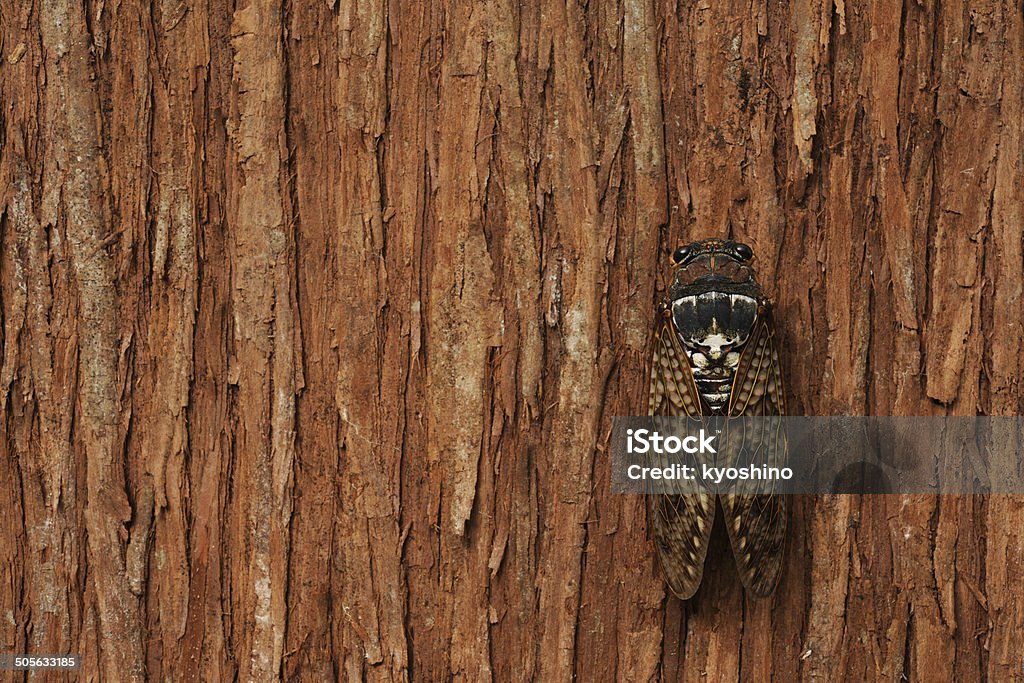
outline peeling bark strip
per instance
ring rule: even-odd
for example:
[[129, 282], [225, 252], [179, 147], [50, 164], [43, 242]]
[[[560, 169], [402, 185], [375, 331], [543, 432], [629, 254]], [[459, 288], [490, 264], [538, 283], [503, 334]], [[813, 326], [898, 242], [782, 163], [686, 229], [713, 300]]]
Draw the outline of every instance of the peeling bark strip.
[[640, 499], [610, 494], [606, 440], [612, 418], [643, 406], [645, 347], [668, 253], [682, 241], [724, 235], [751, 243], [775, 306], [792, 408], [800, 414], [1019, 414], [1024, 407], [1024, 242], [1024, 16], [1013, 3], [838, 2], [805, 0], [787, 3], [530, 0], [144, 2], [0, 1], [0, 376], [0, 613], [0, 652], [80, 652], [84, 677], [99, 680], [898, 680], [1009, 680], [1019, 675], [1024, 613], [1024, 505], [1007, 498], [908, 497], [795, 499], [788, 562], [773, 598], [755, 602], [739, 591], [727, 544], [712, 542], [702, 590], [686, 606], [667, 598]]
[[794, 140], [797, 147], [801, 164], [805, 173], [811, 173], [814, 169], [811, 153], [813, 139], [816, 132], [816, 119], [818, 108], [815, 79], [819, 47], [827, 47], [827, 32], [822, 33], [826, 40], [823, 45], [819, 45], [818, 14], [815, 0], [796, 0], [792, 6], [792, 24], [794, 36], [794, 78], [792, 100], [791, 99]]
[[430, 280], [427, 327], [428, 399], [438, 409], [431, 411], [430, 450], [447, 471], [446, 489], [442, 490], [444, 523], [454, 535], [461, 536], [472, 511], [477, 484], [478, 466], [484, 435], [484, 406], [479, 402], [487, 383], [485, 377], [488, 348], [500, 345], [498, 312], [494, 295], [494, 269], [482, 225], [489, 175], [487, 134], [483, 96], [485, 38], [482, 7], [474, 0], [450, 4], [451, 24], [446, 58], [442, 66], [441, 87], [450, 95], [441, 102], [442, 111], [438, 134], [437, 231], [446, 238], [432, 241], [430, 260], [433, 265]]
[[300, 387], [296, 359], [297, 330], [294, 322], [293, 265], [294, 246], [284, 185], [287, 176], [282, 160], [289, 159], [285, 143], [284, 106], [285, 94], [281, 4], [272, 1], [256, 0], [235, 12], [231, 29], [234, 56], [232, 78], [237, 87], [233, 116], [228, 125], [238, 164], [237, 188], [234, 195], [231, 254], [233, 264], [233, 367], [229, 380], [238, 385], [235, 448], [238, 468], [235, 493], [243, 502], [241, 534], [232, 550], [239, 565], [236, 588], [246, 598], [234, 618], [241, 677], [246, 680], [270, 680], [280, 676], [286, 620], [286, 580], [288, 569], [294, 439], [295, 395]]

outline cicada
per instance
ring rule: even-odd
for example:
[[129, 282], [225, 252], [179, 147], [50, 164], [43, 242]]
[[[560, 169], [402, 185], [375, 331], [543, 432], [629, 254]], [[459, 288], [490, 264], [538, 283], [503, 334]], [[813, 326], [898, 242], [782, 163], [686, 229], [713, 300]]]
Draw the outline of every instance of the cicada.
[[[683, 417], [697, 422], [716, 417], [726, 422], [742, 416], [780, 416], [785, 414], [782, 379], [770, 306], [749, 265], [754, 255], [748, 245], [732, 241], [705, 240], [677, 248], [670, 257], [673, 275], [666, 300], [659, 306], [652, 353], [649, 395], [649, 415]], [[786, 498], [768, 488], [745, 494], [709, 489], [693, 493], [651, 495], [650, 513], [653, 535], [669, 587], [681, 600], [691, 597], [699, 587], [718, 504], [721, 510], [741, 579], [746, 588], [757, 596], [768, 596], [777, 585], [781, 572], [787, 520]], [[785, 435], [774, 429], [746, 435], [747, 445], [776, 459], [785, 459]]]

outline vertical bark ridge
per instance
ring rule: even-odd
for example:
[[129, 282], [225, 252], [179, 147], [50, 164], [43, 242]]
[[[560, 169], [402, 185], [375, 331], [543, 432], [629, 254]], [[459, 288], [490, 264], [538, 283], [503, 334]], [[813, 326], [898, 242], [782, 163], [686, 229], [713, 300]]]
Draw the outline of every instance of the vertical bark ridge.
[[234, 493], [245, 512], [238, 510], [232, 579], [236, 590], [247, 597], [233, 621], [236, 645], [241, 651], [240, 676], [249, 680], [267, 680], [280, 675], [286, 626], [286, 593], [292, 500], [295, 396], [301, 383], [296, 362], [297, 329], [293, 286], [294, 270], [294, 244], [286, 171], [285, 107], [282, 4], [276, 1], [256, 0], [234, 12], [231, 28], [231, 44], [234, 51], [232, 79], [236, 88], [228, 128], [237, 164], [232, 184], [231, 229], [233, 336], [231, 382], [237, 385], [234, 445], [237, 466]]
[[64, 233], [67, 240], [81, 326], [78, 331], [78, 391], [77, 410], [81, 421], [80, 442], [74, 446], [85, 456], [87, 501], [84, 512], [88, 557], [92, 572], [98, 618], [99, 664], [105, 677], [139, 681], [145, 676], [140, 601], [130, 590], [125, 561], [125, 526], [133, 516], [126, 490], [126, 473], [123, 466], [119, 366], [120, 334], [116, 298], [114, 261], [107, 249], [111, 242], [109, 210], [103, 202], [108, 186], [98, 123], [99, 105], [91, 64], [90, 39], [83, 6], [69, 2], [55, 2], [43, 7], [40, 19], [49, 85], [46, 95], [47, 128], [57, 169], [47, 179], [47, 194], [60, 201], [51, 225]]
[[402, 436], [391, 408], [402, 396], [403, 384], [394, 378], [394, 340], [388, 308], [394, 304], [405, 315], [401, 300], [393, 302], [387, 296], [392, 283], [387, 264], [389, 235], [384, 220], [387, 187], [381, 161], [388, 104], [387, 63], [389, 58], [387, 3], [380, 1], [339, 7], [338, 23], [338, 64], [336, 102], [344, 103], [336, 112], [341, 144], [337, 196], [338, 285], [333, 334], [340, 363], [334, 398], [340, 421], [340, 480], [339, 523], [334, 542], [340, 555], [340, 624], [341, 650], [337, 659], [339, 674], [348, 679], [406, 680], [408, 673], [401, 529], [399, 525]]

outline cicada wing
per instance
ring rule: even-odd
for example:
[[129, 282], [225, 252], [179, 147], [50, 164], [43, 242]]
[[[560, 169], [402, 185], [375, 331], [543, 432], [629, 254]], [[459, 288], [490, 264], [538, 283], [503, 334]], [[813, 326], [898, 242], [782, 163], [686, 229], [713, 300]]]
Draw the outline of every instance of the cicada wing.
[[770, 310], [766, 307], [758, 315], [751, 333], [743, 348], [737, 368], [729, 403], [729, 416], [780, 416], [785, 414], [782, 378], [776, 346], [776, 338], [773, 321]]
[[702, 400], [696, 386], [685, 352], [682, 348], [671, 319], [663, 318], [654, 339], [654, 347], [652, 355], [649, 397], [649, 414], [653, 416], [680, 416], [700, 418], [702, 411]]
[[[715, 512], [715, 497], [709, 493], [659, 494], [650, 496], [650, 519], [655, 542], [666, 579], [671, 591], [682, 599], [687, 599], [695, 593], [701, 581]], [[692, 375], [687, 357], [681, 346], [673, 324], [668, 317], [660, 321], [654, 341], [652, 356], [649, 395], [649, 411], [652, 416], [679, 417], [691, 418], [699, 424], [702, 402]], [[664, 463], [651, 463], [660, 467]]]
[[652, 513], [655, 542], [667, 583], [674, 594], [681, 599], [689, 599], [696, 592], [702, 579], [704, 564], [708, 548], [714, 510], [714, 497], [710, 494], [687, 494], [669, 495], [663, 494], [652, 497]]
[[[726, 467], [741, 467], [755, 464], [765, 467], [784, 467], [787, 461], [787, 444], [781, 418], [785, 414], [782, 379], [776, 345], [776, 337], [770, 313], [766, 308], [757, 318], [754, 329], [744, 348], [737, 368], [729, 405], [729, 417], [757, 416], [764, 419], [735, 421], [736, 427], [730, 427], [724, 440]], [[742, 493], [719, 492], [730, 541], [742, 582], [755, 595], [765, 597], [773, 591], [781, 575], [787, 522], [787, 499], [776, 491], [772, 480], [755, 480], [753, 489], [746, 482]]]

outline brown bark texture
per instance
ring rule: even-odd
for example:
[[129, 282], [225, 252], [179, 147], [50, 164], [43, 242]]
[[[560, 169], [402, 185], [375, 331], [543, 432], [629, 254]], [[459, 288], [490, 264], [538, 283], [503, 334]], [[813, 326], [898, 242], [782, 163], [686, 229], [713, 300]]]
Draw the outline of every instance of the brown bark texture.
[[1024, 499], [1013, 497], [841, 496], [794, 499], [784, 578], [770, 600], [745, 597], [723, 541], [712, 547], [701, 591], [687, 604], [667, 596], [639, 497], [611, 494], [608, 438], [612, 417], [644, 411], [646, 351], [671, 249], [687, 240], [726, 235], [752, 244], [758, 276], [775, 301], [789, 406], [794, 414], [1020, 414], [1024, 363], [1024, 67], [1024, 8], [1019, 0], [792, 1], [366, 0], [0, 0], [0, 576], [0, 653], [81, 653], [84, 670], [55, 680], [565, 681], [1021, 680], [1024, 633]]

